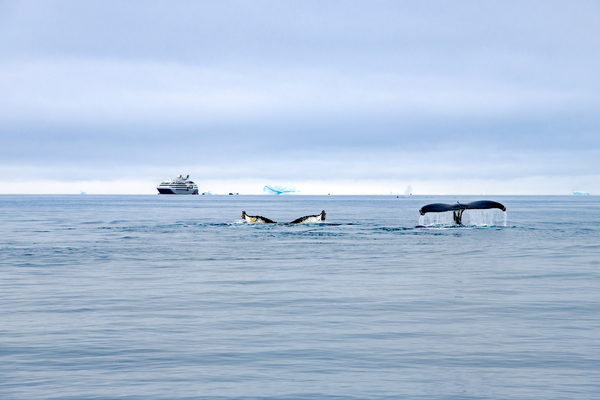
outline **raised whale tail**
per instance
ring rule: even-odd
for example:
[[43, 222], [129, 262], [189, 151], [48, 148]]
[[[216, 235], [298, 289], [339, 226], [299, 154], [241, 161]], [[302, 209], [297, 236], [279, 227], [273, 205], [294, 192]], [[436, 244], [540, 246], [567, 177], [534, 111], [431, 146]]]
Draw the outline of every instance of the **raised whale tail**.
[[422, 207], [418, 212], [422, 215], [431, 212], [440, 212], [453, 211], [453, 216], [454, 220], [458, 225], [462, 224], [462, 215], [464, 210], [475, 209], [499, 209], [506, 212], [506, 207], [502, 204], [497, 202], [484, 200], [485, 201], [477, 201], [465, 204], [457, 203], [452, 205], [448, 204], [438, 203], [430, 204]]
[[326, 212], [323, 210], [320, 214], [314, 215], [310, 215], [301, 217], [289, 223], [291, 224], [308, 223], [325, 221], [326, 217]]
[[242, 218], [245, 222], [250, 223], [261, 223], [268, 224], [277, 223], [275, 222], [270, 219], [259, 215], [253, 216], [248, 215], [245, 211], [242, 211]]
[[[314, 215], [310, 215], [301, 217], [289, 223], [290, 224], [308, 223], [321, 222], [326, 220], [326, 215], [324, 209], [320, 214]], [[245, 211], [242, 211], [242, 218], [245, 222], [250, 223], [276, 224], [276, 222], [268, 218], [259, 215], [253, 216], [248, 215]]]

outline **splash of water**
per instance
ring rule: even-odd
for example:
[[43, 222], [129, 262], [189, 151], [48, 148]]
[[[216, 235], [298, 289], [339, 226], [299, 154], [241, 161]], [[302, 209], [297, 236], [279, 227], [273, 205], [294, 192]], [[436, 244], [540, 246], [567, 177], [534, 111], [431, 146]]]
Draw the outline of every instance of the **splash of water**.
[[[497, 209], [484, 209], [482, 210], [464, 210], [462, 217], [462, 224], [465, 226], [507, 226], [507, 213]], [[446, 226], [455, 225], [453, 218], [453, 212], [430, 213], [420, 216], [419, 221], [419, 226]]]

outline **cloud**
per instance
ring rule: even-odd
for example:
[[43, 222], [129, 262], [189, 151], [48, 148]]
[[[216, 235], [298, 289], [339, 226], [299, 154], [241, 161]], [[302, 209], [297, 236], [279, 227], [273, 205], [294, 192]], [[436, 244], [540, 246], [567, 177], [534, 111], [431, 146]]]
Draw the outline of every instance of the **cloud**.
[[600, 64], [596, 23], [600, 10], [595, 2], [580, 2], [575, 8], [559, 2], [502, 3], [463, 2], [459, 4], [378, 2], [220, 2], [119, 2], [1, 3], [0, 32], [0, 170], [9, 175], [26, 168], [50, 180], [71, 179], [116, 180], [124, 169], [151, 181], [187, 171], [224, 180], [288, 179], [330, 182], [358, 179], [365, 182], [402, 180], [405, 188], [413, 180], [514, 180], [537, 177], [591, 176], [600, 147], [598, 108], [600, 81], [596, 72]]
[[430, 74], [408, 74], [401, 72], [395, 74], [367, 73], [356, 76], [333, 70], [276, 70], [260, 69], [228, 70], [173, 64], [95, 60], [50, 60], [29, 62], [0, 63], [0, 88], [4, 95], [0, 101], [0, 117], [7, 122], [39, 121], [46, 123], [113, 123], [166, 124], [178, 126], [201, 124], [247, 123], [308, 117], [325, 119], [343, 116], [370, 118], [401, 118], [408, 121], [423, 118], [494, 118], [549, 114], [598, 104], [598, 96], [594, 93], [524, 85], [517, 86], [509, 82]]

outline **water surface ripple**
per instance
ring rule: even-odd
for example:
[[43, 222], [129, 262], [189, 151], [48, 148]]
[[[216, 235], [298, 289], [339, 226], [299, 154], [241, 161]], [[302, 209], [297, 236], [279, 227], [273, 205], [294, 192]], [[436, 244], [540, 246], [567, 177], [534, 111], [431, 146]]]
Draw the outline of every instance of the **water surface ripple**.
[[[28, 196], [0, 195], [0, 399], [272, 399], [597, 399], [600, 392], [600, 200], [596, 197], [493, 197], [508, 207], [507, 226], [482, 227], [420, 227], [418, 209], [427, 203], [481, 200], [477, 197], [313, 196]], [[241, 222], [241, 210], [283, 222], [326, 209], [327, 223], [303, 225], [248, 225]]]

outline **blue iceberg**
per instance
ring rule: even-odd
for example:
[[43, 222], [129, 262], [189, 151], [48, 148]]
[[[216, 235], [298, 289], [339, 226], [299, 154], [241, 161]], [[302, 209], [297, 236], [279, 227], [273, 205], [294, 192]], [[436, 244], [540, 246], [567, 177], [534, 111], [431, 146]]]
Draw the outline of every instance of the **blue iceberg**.
[[263, 194], [270, 195], [296, 194], [300, 194], [300, 190], [296, 189], [293, 181], [290, 181], [287, 186], [275, 185], [265, 185], [263, 189]]

